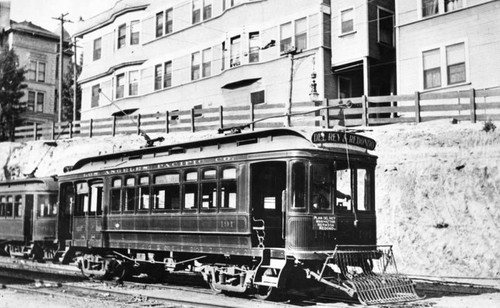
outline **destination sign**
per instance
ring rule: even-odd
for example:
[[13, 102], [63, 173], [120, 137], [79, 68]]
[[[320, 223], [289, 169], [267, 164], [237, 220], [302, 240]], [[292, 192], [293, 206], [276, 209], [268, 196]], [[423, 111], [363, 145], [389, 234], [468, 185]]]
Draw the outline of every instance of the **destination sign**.
[[335, 217], [333, 216], [315, 216], [317, 215], [313, 216], [313, 224], [312, 229], [315, 230], [329, 231], [333, 231], [337, 230], [337, 222]]
[[325, 131], [319, 132], [314, 132], [312, 136], [312, 142], [316, 144], [333, 143], [346, 144], [361, 147], [368, 150], [375, 150], [376, 142], [372, 139], [364, 136], [353, 134], [341, 132]]

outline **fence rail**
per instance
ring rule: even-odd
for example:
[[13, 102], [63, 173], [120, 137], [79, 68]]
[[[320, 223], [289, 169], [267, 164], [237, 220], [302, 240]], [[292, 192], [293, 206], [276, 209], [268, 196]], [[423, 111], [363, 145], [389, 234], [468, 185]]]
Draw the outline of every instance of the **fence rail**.
[[[140, 132], [166, 134], [180, 132], [191, 132], [239, 126], [250, 123], [250, 129], [269, 127], [301, 126], [330, 127], [341, 125], [350, 127], [404, 123], [417, 123], [440, 119], [454, 119], [460, 121], [493, 121], [500, 120], [500, 87], [491, 89], [472, 90], [434, 93], [416, 93], [409, 95], [370, 96], [341, 99], [331, 99], [314, 102], [296, 102], [292, 104], [291, 114], [287, 114], [288, 104], [269, 104], [182, 110], [174, 112], [168, 111], [151, 114], [143, 114], [70, 122], [64, 122], [49, 124], [35, 124], [27, 126], [15, 127], [15, 141], [50, 139], [69, 139], [75, 137], [113, 136], [119, 134], [139, 134]], [[338, 108], [339, 105], [349, 103], [350, 108]]]

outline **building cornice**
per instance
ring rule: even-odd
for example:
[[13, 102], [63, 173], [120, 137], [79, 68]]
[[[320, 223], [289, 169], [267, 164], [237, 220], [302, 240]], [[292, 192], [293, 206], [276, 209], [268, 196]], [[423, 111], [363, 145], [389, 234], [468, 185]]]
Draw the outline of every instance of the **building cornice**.
[[131, 61], [117, 64], [117, 65], [111, 67], [106, 71], [101, 73], [82, 80], [78, 80], [79, 85], [80, 84], [87, 83], [91, 81], [96, 80], [103, 77], [108, 76], [114, 73], [116, 70], [127, 67], [132, 66], [142, 65], [146, 60], [137, 60], [135, 61]]

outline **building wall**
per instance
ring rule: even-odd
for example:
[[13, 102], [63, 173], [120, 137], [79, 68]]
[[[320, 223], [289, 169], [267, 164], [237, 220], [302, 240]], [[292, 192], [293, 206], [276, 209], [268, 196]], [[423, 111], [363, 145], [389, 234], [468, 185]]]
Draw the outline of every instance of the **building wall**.
[[[208, 107], [245, 105], [250, 104], [250, 92], [265, 90], [265, 103], [285, 103], [289, 100], [290, 82], [292, 78], [293, 101], [308, 101], [309, 97], [312, 71], [316, 72], [320, 98], [328, 94], [325, 84], [324, 65], [325, 43], [323, 31], [325, 16], [330, 14], [320, 0], [310, 1], [302, 0], [284, 1], [253, 0], [231, 7], [228, 0], [224, 12], [221, 1], [213, 1], [211, 18], [196, 24], [191, 24], [192, 12], [191, 2], [182, 1], [163, 2], [155, 1], [147, 8], [121, 14], [103, 27], [95, 27], [90, 19], [87, 23], [87, 29], [94, 29], [89, 32], [82, 30], [80, 34], [84, 48], [84, 66], [79, 81], [82, 87], [82, 119], [109, 117], [119, 109], [140, 108], [139, 113], [163, 112], [167, 110], [187, 109], [197, 105]], [[280, 51], [280, 25], [291, 22], [293, 30], [296, 20], [306, 19], [307, 47], [299, 51], [292, 57]], [[132, 20], [140, 20], [140, 44], [116, 50], [112, 45], [117, 43], [116, 31], [121, 24], [129, 25]], [[135, 70], [140, 72], [139, 89], [136, 97], [125, 94], [123, 98], [117, 98], [116, 78], [123, 73], [126, 77]], [[201, 56], [206, 49], [211, 50], [209, 76], [202, 76], [197, 80], [192, 80], [192, 57], [195, 52]], [[155, 67], [172, 61], [172, 83], [170, 87], [155, 90]], [[156, 37], [156, 15], [173, 7], [173, 33]], [[258, 32], [259, 62], [250, 63], [250, 33]], [[231, 65], [231, 42], [239, 35], [241, 51], [237, 65]], [[102, 36], [102, 59], [92, 62], [93, 41]], [[92, 106], [92, 88], [98, 86], [102, 91], [97, 106]], [[273, 39], [274, 46], [268, 45]], [[223, 45], [226, 50], [223, 57]], [[125, 88], [129, 85], [126, 79]]]
[[[442, 78], [441, 86], [428, 90], [432, 91], [444, 91], [459, 90], [471, 88], [484, 88], [500, 86], [500, 58], [493, 55], [500, 49], [500, 21], [498, 17], [500, 13], [500, 1], [480, 1], [464, 0], [464, 7], [451, 12], [439, 14], [431, 17], [419, 18], [418, 1], [403, 1], [398, 2], [398, 32], [398, 93], [405, 94], [424, 90], [423, 63], [423, 52], [435, 49], [440, 51], [440, 62]], [[465, 65], [466, 81], [448, 86], [446, 66], [446, 47], [459, 43], [464, 43], [465, 49]], [[414, 6], [409, 6], [410, 2]]]

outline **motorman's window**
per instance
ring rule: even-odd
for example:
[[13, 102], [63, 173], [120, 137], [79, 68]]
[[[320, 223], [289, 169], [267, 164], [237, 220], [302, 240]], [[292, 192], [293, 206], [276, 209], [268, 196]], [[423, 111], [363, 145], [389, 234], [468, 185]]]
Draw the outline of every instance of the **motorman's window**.
[[197, 207], [198, 191], [198, 185], [197, 181], [198, 179], [198, 175], [197, 171], [190, 171], [185, 174], [184, 191], [184, 199], [183, 197], [184, 203], [184, 209], [196, 209]]
[[337, 170], [336, 175], [336, 206], [339, 211], [351, 211], [352, 207], [351, 206], [351, 196], [353, 195], [351, 191], [351, 169], [340, 169], [342, 170]]
[[5, 209], [6, 197], [4, 196], [0, 196], [0, 217], [6, 216], [5, 215]]
[[133, 212], [135, 208], [136, 191], [135, 188], [135, 178], [130, 177], [132, 178], [127, 178], [125, 181], [125, 192], [124, 199], [125, 197], [124, 203], [124, 207], [125, 205], [124, 211]]
[[311, 190], [311, 204], [313, 210], [331, 210], [331, 202], [333, 186], [331, 165], [326, 164], [313, 164], [312, 167]]
[[5, 215], [7, 216], [5, 217], [12, 217], [13, 215], [13, 196], [7, 196], [6, 211]]
[[111, 207], [111, 211], [114, 212], [119, 212], [121, 208], [122, 200], [122, 179], [113, 179], [111, 187], [111, 201], [110, 199]]
[[217, 209], [217, 173], [215, 169], [209, 169], [207, 170], [203, 170], [202, 177], [201, 189], [202, 193], [201, 194], [201, 207], [206, 210], [211, 209]]
[[138, 187], [139, 195], [139, 202], [140, 200], [139, 209], [142, 210], [148, 210], [150, 207], [150, 203], [149, 190], [150, 192], [149, 185], [149, 177], [147, 176], [143, 176], [139, 178], [139, 189]]
[[296, 209], [301, 208], [305, 208], [306, 204], [306, 193], [307, 189], [306, 166], [303, 162], [294, 162], [292, 168], [292, 207]]
[[356, 181], [357, 185], [356, 186], [357, 191], [356, 195], [356, 199], [355, 201], [357, 206], [357, 210], [362, 211], [373, 211], [372, 200], [373, 192], [372, 188], [373, 183], [373, 173], [371, 170], [361, 169], [357, 169], [356, 177]]
[[174, 210], [180, 208], [180, 176], [176, 173], [171, 174], [167, 174], [157, 175], [154, 178], [153, 194], [154, 198], [154, 210]]
[[236, 172], [236, 168], [229, 168], [223, 169], [221, 179], [221, 209], [235, 209], [237, 204], [237, 189]]
[[76, 191], [77, 195], [76, 200], [75, 214], [78, 215], [83, 215], [89, 211], [89, 200], [88, 196], [89, 190], [88, 185], [86, 182], [76, 183]]

